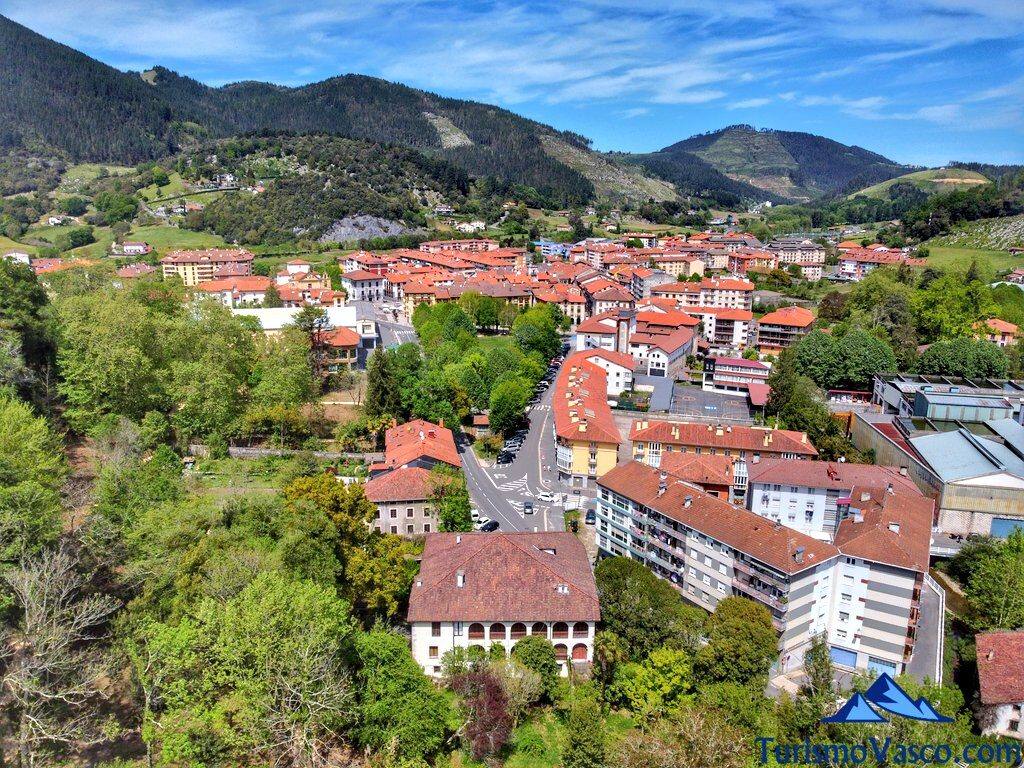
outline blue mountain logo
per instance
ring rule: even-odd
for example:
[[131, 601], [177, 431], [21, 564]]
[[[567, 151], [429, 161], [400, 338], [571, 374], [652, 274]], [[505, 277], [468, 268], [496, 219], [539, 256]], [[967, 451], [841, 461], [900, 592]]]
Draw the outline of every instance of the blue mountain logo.
[[874, 723], [889, 722], [877, 710], [908, 719], [930, 722], [951, 722], [953, 719], [939, 714], [931, 704], [922, 697], [915, 701], [898, 685], [888, 673], [882, 673], [868, 689], [865, 693], [855, 693], [836, 714], [822, 719], [825, 723]]

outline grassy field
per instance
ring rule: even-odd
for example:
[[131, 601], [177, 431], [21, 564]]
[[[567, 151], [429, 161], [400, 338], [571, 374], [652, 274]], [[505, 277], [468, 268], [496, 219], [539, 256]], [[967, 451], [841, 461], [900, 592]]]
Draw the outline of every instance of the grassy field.
[[990, 184], [991, 180], [981, 174], [971, 170], [956, 168], [939, 168], [909, 173], [874, 185], [854, 193], [847, 197], [852, 198], [858, 195], [883, 199], [888, 197], [888, 189], [898, 183], [909, 183], [930, 194], [964, 188], [972, 188], [986, 184]]
[[180, 175], [176, 172], [169, 173], [169, 183], [159, 188], [154, 184], [144, 188], [137, 193], [145, 200], [149, 201], [160, 198], [165, 198], [180, 195], [186, 191], [184, 182]]
[[500, 347], [511, 347], [514, 343], [510, 336], [504, 335], [481, 335], [477, 337], [478, 344], [481, 350], [486, 353], [493, 348]]
[[28, 253], [30, 256], [34, 256], [37, 252], [36, 248], [32, 246], [23, 244], [1, 235], [0, 236], [0, 253], [9, 251], [10, 250], [16, 250]]
[[931, 251], [926, 263], [933, 266], [963, 270], [969, 267], [971, 261], [977, 259], [979, 263], [987, 262], [996, 271], [1011, 269], [1024, 264], [1024, 257], [1011, 255], [1007, 252], [987, 249], [948, 247], [927, 245]]
[[166, 225], [159, 225], [133, 229], [126, 239], [146, 242], [159, 251], [177, 248], [199, 248], [224, 247], [227, 243], [219, 236], [211, 233], [194, 231]]
[[116, 176], [131, 173], [135, 169], [125, 166], [86, 163], [72, 166], [65, 171], [60, 184], [55, 191], [57, 197], [66, 196], [80, 192], [85, 183], [98, 179], [104, 169], [108, 175]]

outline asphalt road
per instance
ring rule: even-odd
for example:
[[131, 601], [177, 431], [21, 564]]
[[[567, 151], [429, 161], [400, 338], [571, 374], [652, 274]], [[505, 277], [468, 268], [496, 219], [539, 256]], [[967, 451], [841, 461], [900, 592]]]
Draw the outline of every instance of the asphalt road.
[[[543, 491], [550, 491], [558, 497], [570, 490], [558, 483], [554, 469], [553, 417], [551, 412], [552, 388], [547, 390], [537, 404], [531, 407], [528, 413], [530, 428], [513, 463], [483, 467], [468, 442], [459, 446], [468, 487], [472, 501], [482, 515], [498, 521], [501, 530], [516, 531], [549, 530], [564, 530], [562, 503], [547, 503], [537, 500], [536, 495]], [[524, 514], [523, 501], [533, 501], [534, 513], [529, 515]]]
[[412, 326], [404, 322], [404, 316], [400, 311], [400, 306], [398, 302], [390, 301], [373, 302], [363, 301], [354, 301], [350, 304], [355, 306], [360, 316], [374, 319], [377, 324], [382, 345], [386, 348], [409, 342], [417, 342], [417, 337]]

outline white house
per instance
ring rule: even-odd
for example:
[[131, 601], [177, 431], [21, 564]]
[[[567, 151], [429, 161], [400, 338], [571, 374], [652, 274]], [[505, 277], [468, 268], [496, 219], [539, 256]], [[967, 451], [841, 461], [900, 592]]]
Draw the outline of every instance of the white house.
[[594, 634], [600, 615], [596, 584], [585, 547], [573, 534], [566, 532], [433, 533], [427, 535], [419, 572], [411, 590], [407, 620], [411, 627], [412, 654], [427, 675], [440, 676], [443, 656], [455, 647], [487, 649], [500, 642], [509, 650], [522, 638], [539, 634], [553, 643], [563, 676], [568, 674], [568, 664], [583, 665], [592, 663]]

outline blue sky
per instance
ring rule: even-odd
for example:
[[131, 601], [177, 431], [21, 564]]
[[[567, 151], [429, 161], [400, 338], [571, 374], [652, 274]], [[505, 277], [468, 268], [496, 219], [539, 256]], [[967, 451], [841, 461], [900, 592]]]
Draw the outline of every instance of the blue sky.
[[1024, 164], [1024, 0], [632, 0], [453, 2], [378, 0], [124, 0], [0, 0], [0, 13], [124, 70], [161, 64], [215, 86], [247, 78], [297, 85], [348, 72], [379, 76], [446, 95], [494, 103], [555, 126], [583, 133], [604, 150], [651, 151], [693, 134], [735, 123], [812, 132], [875, 150], [903, 162], [936, 166], [954, 158]]

